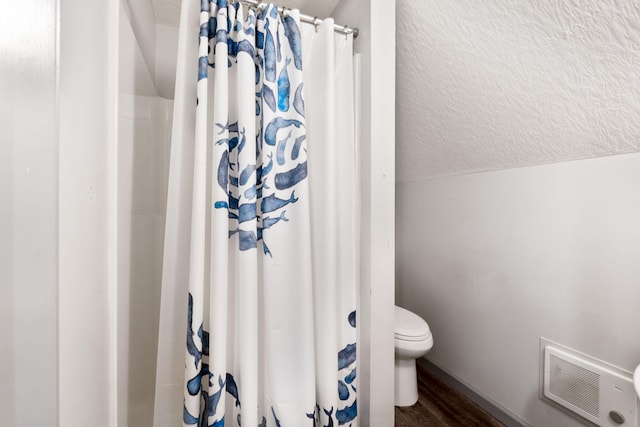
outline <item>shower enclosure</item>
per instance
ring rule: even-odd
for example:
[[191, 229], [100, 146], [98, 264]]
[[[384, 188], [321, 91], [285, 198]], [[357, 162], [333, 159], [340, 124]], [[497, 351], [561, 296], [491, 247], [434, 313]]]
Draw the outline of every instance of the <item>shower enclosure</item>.
[[[0, 6], [0, 89], [2, 100], [0, 135], [0, 408], [0, 425], [117, 426], [151, 426], [154, 393], [162, 245], [164, 234], [164, 211], [172, 113], [172, 79], [176, 64], [169, 59], [178, 44], [178, 30], [157, 7], [159, 3], [165, 12], [180, 6], [178, 1], [150, 1], [108, 0], [90, 5], [81, 0], [37, 1], [30, 5], [5, 2]], [[336, 0], [323, 15], [361, 30], [354, 46], [360, 57], [358, 68], [360, 85], [356, 97], [361, 120], [357, 132], [361, 147], [362, 217], [360, 313], [361, 317], [359, 414], [362, 425], [385, 426], [393, 423], [393, 350], [394, 240], [394, 86], [395, 64], [395, 5], [381, 0]], [[303, 8], [314, 1], [279, 1], [286, 6]]]

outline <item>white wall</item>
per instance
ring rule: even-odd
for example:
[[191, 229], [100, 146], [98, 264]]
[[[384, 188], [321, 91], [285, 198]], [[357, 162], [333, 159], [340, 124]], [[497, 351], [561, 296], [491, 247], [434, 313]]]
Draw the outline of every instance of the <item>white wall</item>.
[[[59, 426], [71, 427], [91, 425], [97, 427], [116, 425], [115, 372], [115, 305], [116, 277], [115, 273], [117, 184], [116, 167], [116, 152], [117, 35], [118, 0], [109, 0], [90, 4], [80, 0], [59, 0], [59, 88], [58, 92], [59, 178], [59, 320], [58, 324], [59, 354]], [[37, 384], [32, 384], [32, 396], [38, 396]]]
[[[34, 2], [0, 2], [0, 425], [22, 427], [54, 424], [57, 417], [57, 330], [58, 190], [58, 142], [56, 124], [56, 25], [57, 19], [56, 2], [39, 0]], [[39, 399], [34, 411], [34, 395]]]
[[359, 28], [360, 33], [353, 46], [361, 59], [359, 80], [361, 97], [356, 101], [360, 116], [359, 142], [362, 196], [361, 237], [361, 291], [359, 313], [360, 330], [358, 370], [359, 392], [359, 415], [362, 425], [378, 427], [393, 426], [393, 385], [394, 344], [393, 340], [394, 314], [394, 231], [389, 225], [394, 223], [395, 143], [395, 85], [388, 83], [395, 81], [395, 3], [378, 0], [341, 0], [332, 14], [337, 23]]
[[538, 400], [539, 337], [543, 336], [629, 370], [640, 362], [640, 311], [637, 306], [640, 296], [640, 191], [640, 153], [452, 177], [420, 180], [397, 184], [397, 302], [425, 318], [434, 332], [435, 344], [428, 358], [449, 373], [532, 426], [577, 426], [581, 424]]
[[172, 102], [157, 96], [151, 74], [126, 14], [121, 8], [120, 19], [119, 52], [118, 147], [118, 297], [118, 427], [152, 427], [153, 418], [161, 279], [171, 122]]

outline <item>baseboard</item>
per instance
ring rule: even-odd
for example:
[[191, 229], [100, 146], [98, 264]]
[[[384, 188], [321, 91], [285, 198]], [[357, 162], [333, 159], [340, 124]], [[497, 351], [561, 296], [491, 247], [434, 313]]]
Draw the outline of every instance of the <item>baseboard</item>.
[[428, 371], [448, 385], [461, 393], [508, 427], [528, 427], [529, 425], [518, 417], [498, 405], [482, 395], [477, 391], [460, 381], [451, 374], [425, 358], [421, 358], [416, 361], [423, 368]]

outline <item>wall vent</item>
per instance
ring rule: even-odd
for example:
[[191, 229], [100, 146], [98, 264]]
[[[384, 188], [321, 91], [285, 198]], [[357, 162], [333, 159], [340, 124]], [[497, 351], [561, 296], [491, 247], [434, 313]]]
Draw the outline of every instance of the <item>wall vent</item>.
[[543, 372], [542, 378], [543, 396], [585, 419], [599, 426], [615, 427], [619, 426], [630, 427], [638, 427], [638, 406], [633, 385], [631, 373], [557, 344], [542, 340]]
[[562, 359], [553, 354], [550, 354], [549, 361], [549, 395], [566, 402], [594, 417], [598, 418], [600, 415], [600, 376], [599, 374]]

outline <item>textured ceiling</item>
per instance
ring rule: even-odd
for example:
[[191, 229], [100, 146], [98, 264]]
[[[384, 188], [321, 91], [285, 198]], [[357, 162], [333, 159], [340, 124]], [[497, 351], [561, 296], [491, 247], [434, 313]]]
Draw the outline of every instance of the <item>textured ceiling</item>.
[[397, 180], [405, 181], [438, 176], [526, 166], [568, 160], [640, 151], [640, 2], [620, 0], [565, 0], [551, 1], [529, 0], [409, 0], [397, 2]]
[[[408, 0], [397, 2], [397, 180], [404, 181], [439, 176], [518, 167], [562, 161], [640, 151], [640, 3], [636, 0], [566, 0], [550, 1], [528, 0]], [[278, 4], [299, 9], [309, 16], [328, 17], [338, 0], [279, 0]], [[179, 25], [180, 0], [152, 0], [157, 24]]]
[[[290, 8], [295, 8], [300, 9], [301, 13], [322, 18], [329, 16], [339, 0], [277, 0], [272, 2]], [[153, 4], [157, 24], [162, 24], [174, 26], [179, 26], [180, 7], [181, 0], [151, 0]]]

